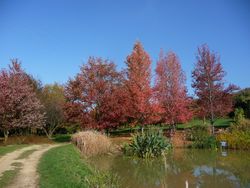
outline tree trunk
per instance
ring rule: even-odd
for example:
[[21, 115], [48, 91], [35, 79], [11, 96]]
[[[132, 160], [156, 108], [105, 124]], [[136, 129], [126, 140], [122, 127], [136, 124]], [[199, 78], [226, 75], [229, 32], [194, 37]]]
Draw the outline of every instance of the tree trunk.
[[143, 135], [144, 131], [144, 126], [141, 126], [141, 132]]
[[215, 133], [215, 129], [213, 124], [212, 126], [212, 135], [216, 134]]
[[212, 117], [211, 122], [212, 134], [213, 136], [214, 134], [214, 119]]
[[173, 132], [175, 135], [176, 128], [176, 124], [173, 124]]
[[109, 136], [110, 134], [110, 132], [108, 128], [106, 130], [106, 135]]
[[52, 134], [51, 132], [47, 135], [49, 139], [52, 139], [53, 132]]
[[55, 131], [59, 126], [59, 124], [53, 124], [53, 126], [49, 127], [47, 131], [46, 127], [43, 127], [43, 129], [46, 135], [49, 139], [52, 139], [52, 137]]
[[52, 138], [52, 136], [51, 132], [46, 130], [46, 128], [43, 128], [44, 131], [47, 137], [50, 139]]
[[203, 125], [207, 124], [206, 123], [206, 118], [207, 117], [203, 116]]
[[8, 130], [4, 130], [4, 143], [6, 143], [8, 139], [9, 131]]

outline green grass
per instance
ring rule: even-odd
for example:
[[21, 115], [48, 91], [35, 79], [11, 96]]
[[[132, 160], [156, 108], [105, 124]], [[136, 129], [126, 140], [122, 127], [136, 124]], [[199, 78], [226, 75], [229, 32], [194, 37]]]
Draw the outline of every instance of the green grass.
[[223, 119], [219, 119], [215, 121], [215, 127], [229, 127], [230, 125], [233, 121], [234, 120], [229, 118], [225, 118]]
[[179, 124], [177, 125], [177, 129], [181, 129], [190, 128], [196, 126], [204, 124], [203, 123], [203, 121], [199, 119], [196, 119], [192, 120], [188, 122], [183, 124]]
[[73, 145], [69, 144], [70, 145], [66, 145], [51, 149], [46, 153], [42, 157], [38, 167], [38, 171], [40, 174], [40, 188], [61, 188], [65, 187], [69, 188], [82, 187], [82, 188], [87, 187], [85, 179], [87, 175], [91, 174], [91, 170], [81, 157], [78, 151]]
[[[193, 120], [192, 120], [184, 124], [179, 124], [177, 125], [177, 129], [181, 129], [190, 128], [195, 127], [193, 126], [203, 125], [203, 121], [199, 119], [195, 119]], [[225, 127], [229, 127], [231, 122], [233, 122], [233, 120], [229, 118], [220, 118], [222, 119], [217, 119], [214, 124], [214, 126], [218, 128]], [[206, 123], [208, 125], [211, 123], [207, 120]]]
[[24, 147], [28, 145], [10, 145], [8, 146], [0, 146], [0, 157], [8, 153], [12, 152], [16, 150]]
[[8, 171], [3, 172], [2, 176], [0, 178], [0, 187], [5, 187], [10, 184], [17, 175], [21, 168], [22, 164], [20, 163], [16, 163], [18, 162], [14, 163], [11, 165], [16, 167], [15, 168], [11, 170], [6, 170]]
[[29, 149], [31, 150], [27, 150], [22, 153], [17, 159], [23, 159], [29, 157], [29, 155], [30, 155], [34, 152], [38, 150], [36, 149]]
[[[112, 136], [113, 135], [120, 136], [125, 135], [129, 135], [127, 134], [133, 133], [140, 130], [141, 128], [140, 126], [137, 126], [133, 127], [127, 127], [119, 128], [110, 132]], [[203, 120], [199, 119], [194, 119], [186, 123], [182, 124], [178, 124], [176, 128], [178, 129], [176, 130], [182, 130], [187, 128], [191, 128], [195, 126], [202, 125], [203, 125]], [[229, 118], [220, 118], [222, 119], [217, 119], [215, 122], [215, 127], [219, 128], [224, 127], [229, 127], [231, 122], [233, 122], [233, 120]], [[158, 127], [163, 130], [165, 130], [169, 129], [169, 126], [165, 125], [167, 126], [162, 125], [160, 126], [156, 125], [156, 127]], [[207, 119], [206, 123], [208, 126], [210, 122]], [[147, 129], [147, 127], [144, 128]]]
[[115, 188], [119, 187], [119, 178], [117, 175], [110, 172], [100, 171], [93, 168], [81, 157], [80, 152], [71, 144], [60, 146], [61, 147], [54, 148], [45, 153], [41, 159], [38, 167], [38, 171], [40, 175], [40, 180], [39, 184], [41, 188], [86, 188], [84, 187], [93, 188]]
[[69, 134], [57, 134], [59, 135], [55, 135], [53, 138], [53, 141], [61, 143], [64, 142], [70, 142], [71, 140], [71, 135]]

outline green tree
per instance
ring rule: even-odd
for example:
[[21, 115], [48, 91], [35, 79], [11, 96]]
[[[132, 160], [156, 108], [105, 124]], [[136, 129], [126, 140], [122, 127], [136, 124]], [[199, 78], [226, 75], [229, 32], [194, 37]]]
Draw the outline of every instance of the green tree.
[[65, 101], [64, 94], [64, 87], [56, 83], [49, 85], [45, 85], [42, 90], [40, 98], [41, 101], [44, 106], [46, 114], [46, 123], [43, 127], [43, 129], [48, 138], [52, 139], [51, 138], [56, 129], [63, 125], [64, 120], [64, 116], [63, 109]]
[[241, 90], [235, 95], [234, 100], [235, 104], [235, 108], [242, 108], [244, 110], [244, 114], [246, 118], [250, 118], [250, 88], [246, 88]]
[[236, 108], [234, 112], [234, 119], [236, 123], [238, 123], [242, 122], [243, 119], [244, 121], [244, 110], [241, 108]]

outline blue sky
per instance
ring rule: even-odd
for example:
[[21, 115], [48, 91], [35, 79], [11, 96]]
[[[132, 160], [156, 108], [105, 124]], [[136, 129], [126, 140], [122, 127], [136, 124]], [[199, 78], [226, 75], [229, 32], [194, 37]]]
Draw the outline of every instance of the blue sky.
[[227, 73], [226, 80], [243, 88], [250, 87], [249, 73], [250, 69], [250, 1], [245, 0], [179, 0], [173, 1], [161, 0], [109, 0], [101, 1], [67, 0], [0, 0], [0, 68], [5, 68], [12, 58], [19, 58], [25, 70], [46, 83], [51, 83], [55, 82], [64, 83], [79, 71], [79, 66], [87, 60], [89, 56], [99, 56], [113, 60], [117, 65], [119, 69], [125, 68], [124, 60], [131, 51], [135, 41], [140, 40], [143, 44], [145, 49], [150, 55], [153, 62], [152, 70], [154, 70], [157, 58], [162, 47], [165, 51], [173, 50], [179, 57], [187, 78], [187, 86], [190, 94], [192, 94], [191, 81], [191, 74], [195, 61], [198, 46], [204, 43], [208, 44], [212, 50], [220, 54], [222, 65]]

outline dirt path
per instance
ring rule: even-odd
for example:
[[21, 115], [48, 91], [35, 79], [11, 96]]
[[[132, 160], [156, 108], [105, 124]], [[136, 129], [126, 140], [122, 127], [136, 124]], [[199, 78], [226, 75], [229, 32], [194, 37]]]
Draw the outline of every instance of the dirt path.
[[[37, 167], [40, 159], [43, 154], [51, 148], [59, 146], [58, 144], [44, 144], [42, 145], [34, 145], [23, 148], [10, 153], [0, 158], [0, 176], [7, 170], [11, 170], [15, 168], [12, 164], [17, 162], [22, 164], [21, 169], [15, 178], [12, 182], [8, 187], [14, 188], [33, 188], [38, 187], [39, 174], [37, 172]], [[29, 150], [34, 150], [34, 152], [27, 157], [23, 159], [16, 159], [24, 152]]]

